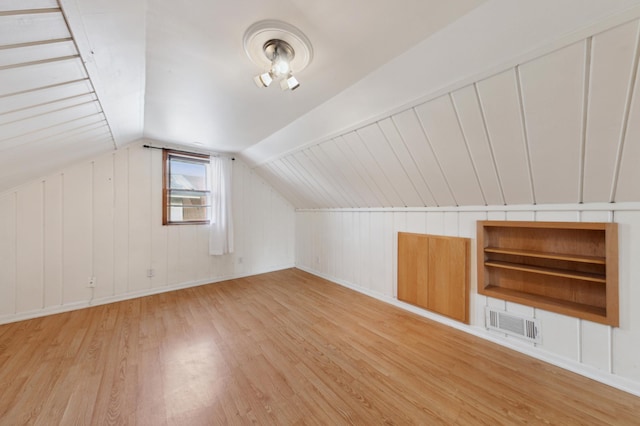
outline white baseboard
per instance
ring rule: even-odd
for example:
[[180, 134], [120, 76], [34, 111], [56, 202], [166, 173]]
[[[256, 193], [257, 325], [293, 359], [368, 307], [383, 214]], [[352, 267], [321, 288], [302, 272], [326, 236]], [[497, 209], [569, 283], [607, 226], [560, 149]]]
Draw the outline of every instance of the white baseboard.
[[403, 302], [389, 296], [360, 287], [352, 283], [329, 276], [320, 272], [304, 266], [296, 265], [296, 268], [387, 303], [416, 314], [500, 345], [548, 363], [586, 377], [615, 388], [640, 397], [640, 383], [636, 381], [600, 370], [559, 356], [532, 346], [519, 345], [515, 339], [506, 339], [482, 327], [470, 326], [451, 319]]
[[292, 264], [271, 267], [261, 270], [244, 273], [218, 277], [211, 279], [192, 281], [166, 286], [152, 288], [89, 300], [69, 303], [62, 305], [53, 306], [35, 310], [0, 316], [0, 325], [62, 313], [90, 307], [102, 305], [157, 294], [203, 285], [217, 283], [224, 281], [246, 277], [296, 267]]

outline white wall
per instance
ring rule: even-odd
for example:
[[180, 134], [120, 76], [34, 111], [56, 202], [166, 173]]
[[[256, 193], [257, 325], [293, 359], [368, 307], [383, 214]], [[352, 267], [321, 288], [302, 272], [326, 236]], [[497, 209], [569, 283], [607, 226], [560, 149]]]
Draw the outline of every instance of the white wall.
[[[297, 211], [296, 216], [296, 266], [305, 270], [425, 316], [588, 376], [640, 396], [640, 264], [640, 204], [624, 204], [586, 204], [547, 206], [428, 209], [354, 209]], [[615, 328], [513, 303], [477, 295], [476, 220], [592, 221], [603, 222], [613, 221], [619, 223], [620, 327]], [[467, 237], [472, 239], [471, 261], [471, 326], [462, 324], [396, 300], [397, 276], [397, 233], [400, 231]], [[541, 321], [542, 343], [537, 345], [484, 329], [483, 310], [487, 305], [533, 316]]]
[[[59, 172], [0, 194], [0, 323], [8, 322], [101, 303], [290, 267], [294, 264], [294, 230], [295, 214], [292, 206], [241, 161], [235, 160], [233, 177], [235, 230], [235, 254], [225, 256], [209, 256], [208, 251], [208, 227], [203, 225], [175, 226], [162, 226], [162, 151], [143, 148], [142, 141], [117, 151], [76, 164]], [[86, 287], [90, 276], [97, 278], [95, 291]], [[149, 269], [154, 269], [154, 277], [146, 277]]]

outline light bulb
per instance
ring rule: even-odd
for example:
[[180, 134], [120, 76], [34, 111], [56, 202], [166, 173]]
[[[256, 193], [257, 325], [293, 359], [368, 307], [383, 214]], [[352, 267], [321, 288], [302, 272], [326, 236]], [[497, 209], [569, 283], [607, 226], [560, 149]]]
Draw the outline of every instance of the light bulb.
[[285, 75], [289, 73], [290, 69], [288, 61], [284, 60], [285, 59], [278, 58], [277, 60], [273, 62], [272, 67], [272, 71], [274, 75], [278, 76]]

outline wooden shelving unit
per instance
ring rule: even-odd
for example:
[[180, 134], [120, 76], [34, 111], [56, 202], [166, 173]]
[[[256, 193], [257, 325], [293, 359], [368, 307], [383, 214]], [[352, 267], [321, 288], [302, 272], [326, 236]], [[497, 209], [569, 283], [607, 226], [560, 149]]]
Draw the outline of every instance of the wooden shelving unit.
[[618, 274], [618, 254], [617, 223], [535, 222], [499, 221], [479, 221], [477, 225], [478, 239], [478, 292], [484, 295], [524, 304], [559, 313], [614, 326], [619, 325]]

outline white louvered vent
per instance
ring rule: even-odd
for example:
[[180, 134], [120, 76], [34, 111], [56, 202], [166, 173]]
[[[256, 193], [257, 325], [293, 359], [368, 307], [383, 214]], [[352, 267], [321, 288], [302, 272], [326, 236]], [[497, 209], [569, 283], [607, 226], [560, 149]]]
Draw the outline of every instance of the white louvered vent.
[[485, 312], [485, 324], [488, 329], [499, 331], [507, 334], [525, 339], [532, 342], [541, 343], [540, 325], [539, 321], [534, 318], [521, 316], [503, 311], [494, 308], [486, 307]]

